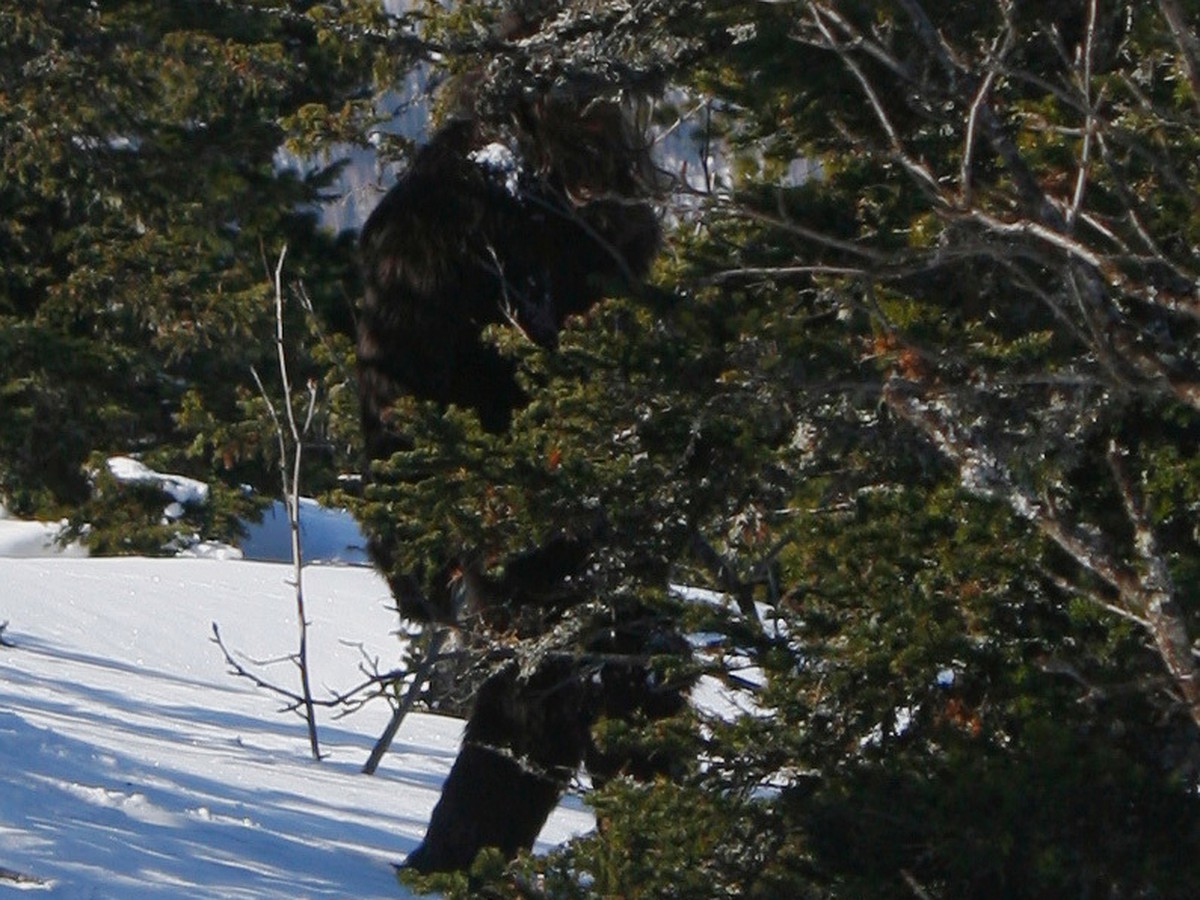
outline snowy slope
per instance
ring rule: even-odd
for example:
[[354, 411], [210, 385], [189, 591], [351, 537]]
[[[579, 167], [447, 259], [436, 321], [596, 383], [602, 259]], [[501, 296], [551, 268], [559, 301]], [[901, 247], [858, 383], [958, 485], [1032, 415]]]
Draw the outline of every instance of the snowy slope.
[[0, 504], [0, 557], [41, 557], [49, 555], [65, 555], [75, 557], [87, 556], [87, 550], [78, 543], [65, 547], [57, 545], [56, 539], [64, 523], [36, 522], [24, 521], [7, 518], [4, 508]]
[[[217, 621], [227, 644], [257, 659], [281, 657], [295, 649], [296, 629], [288, 567], [279, 564], [195, 559], [93, 559], [0, 557], [0, 622], [9, 621], [3, 637], [16, 645], [0, 653], [0, 897], [28, 888], [41, 896], [69, 898], [213, 898], [398, 897], [391, 866], [417, 845], [457, 748], [460, 722], [427, 715], [410, 715], [376, 777], [357, 774], [389, 712], [381, 705], [341, 720], [322, 717], [321, 737], [327, 760], [311, 762], [302, 721], [278, 713], [276, 700], [228, 674], [219, 649], [209, 640], [211, 623]], [[359, 681], [360, 648], [390, 667], [399, 659], [385, 585], [366, 568], [310, 567], [305, 576], [314, 688], [343, 690]], [[550, 844], [592, 826], [591, 815], [571, 799], [549, 821], [541, 840]], [[0, 553], [34, 537], [24, 523], [0, 522]], [[286, 663], [267, 670], [274, 680], [294, 679], [293, 670]], [[31, 876], [41, 883], [17, 883], [13, 872]]]

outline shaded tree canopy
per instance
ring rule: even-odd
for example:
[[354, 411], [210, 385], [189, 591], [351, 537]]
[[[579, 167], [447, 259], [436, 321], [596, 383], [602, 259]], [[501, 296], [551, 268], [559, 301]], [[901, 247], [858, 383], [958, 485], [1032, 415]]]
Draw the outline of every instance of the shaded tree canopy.
[[[0, 12], [0, 194], [6, 214], [0, 228], [0, 384], [6, 413], [0, 428], [0, 498], [13, 513], [53, 517], [69, 513], [93, 526], [88, 538], [96, 549], [156, 551], [178, 528], [197, 528], [209, 536], [229, 535], [236, 514], [247, 510], [238, 485], [269, 486], [273, 451], [263, 405], [248, 374], [251, 365], [270, 371], [270, 263], [283, 243], [291, 245], [289, 281], [303, 284], [329, 342], [309, 336], [309, 317], [290, 303], [300, 376], [326, 380], [326, 397], [344, 380], [331, 363], [348, 350], [335, 336], [351, 331], [355, 287], [351, 241], [320, 230], [315, 206], [328, 191], [337, 165], [303, 173], [280, 154], [286, 141], [298, 152], [337, 151], [337, 141], [365, 142], [367, 126], [380, 118], [371, 100], [374, 76], [392, 84], [412, 60], [363, 34], [385, 16], [374, 4], [342, 4], [336, 12], [316, 4], [192, 0], [176, 4], [39, 0]], [[212, 503], [185, 524], [160, 529], [161, 500], [122, 489], [106, 477], [105, 456], [134, 453], [159, 466], [213, 482]], [[329, 485], [334, 458], [344, 467], [352, 436], [335, 401], [322, 409], [323, 466], [313, 469], [311, 490]]]
[[[499, 558], [604, 509], [607, 527], [588, 568], [597, 603], [628, 595], [662, 604], [661, 579], [715, 590], [720, 603], [685, 603], [674, 612], [707, 639], [704, 674], [751, 695], [762, 713], [723, 721], [698, 708], [689, 722], [649, 729], [699, 765], [673, 784], [612, 783], [592, 797], [606, 827], [514, 875], [481, 858], [472, 877], [519, 896], [534, 869], [552, 896], [1188, 896], [1196, 879], [1198, 745], [1195, 470], [1197, 344], [1195, 227], [1196, 13], [1193, 4], [888, 2], [558, 4], [534, 35], [478, 51], [497, 110], [530, 78], [652, 92], [664, 149], [683, 132], [698, 152], [659, 155], [674, 182], [667, 249], [652, 278], [677, 299], [615, 298], [566, 330], [552, 355], [499, 328], [494, 339], [516, 360], [532, 401], [501, 441], [480, 432], [469, 416], [412, 414], [417, 447], [384, 467], [366, 516], [399, 523], [414, 566], [448, 537]], [[461, 36], [494, 6], [467, 4], [433, 26]], [[570, 646], [556, 631], [516, 654]], [[602, 738], [634, 738], [618, 723], [599, 724]]]

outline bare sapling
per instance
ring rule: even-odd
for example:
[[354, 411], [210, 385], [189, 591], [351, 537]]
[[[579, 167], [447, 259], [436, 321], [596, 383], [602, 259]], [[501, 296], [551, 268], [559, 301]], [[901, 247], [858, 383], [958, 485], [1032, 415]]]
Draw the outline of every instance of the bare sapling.
[[303, 447], [311, 428], [316, 407], [317, 391], [315, 383], [310, 380], [306, 387], [307, 394], [303, 419], [298, 419], [294, 406], [294, 393], [288, 369], [285, 344], [283, 271], [287, 250], [286, 244], [280, 252], [273, 276], [275, 315], [275, 345], [283, 398], [283, 412], [281, 416], [256, 368], [251, 365], [251, 373], [269, 412], [278, 444], [282, 494], [289, 525], [292, 578], [288, 583], [294, 590], [299, 636], [297, 652], [286, 658], [298, 668], [301, 688], [298, 695], [260, 679], [235, 660], [222, 642], [217, 625], [213, 624], [214, 640], [218, 643], [235, 674], [249, 678], [258, 685], [283, 695], [290, 700], [287, 709], [298, 711], [306, 723], [311, 753], [315, 761], [321, 758], [308, 658], [308, 622], [305, 605], [303, 577], [304, 560], [300, 534], [300, 488]]

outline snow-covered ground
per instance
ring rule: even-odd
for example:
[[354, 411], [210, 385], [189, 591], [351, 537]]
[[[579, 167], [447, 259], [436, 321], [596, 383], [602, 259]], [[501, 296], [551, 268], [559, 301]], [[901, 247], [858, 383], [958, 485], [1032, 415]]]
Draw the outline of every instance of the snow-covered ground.
[[[48, 554], [46, 527], [0, 518], [0, 623], [8, 621], [0, 657], [0, 897], [24, 888], [61, 898], [382, 898], [404, 896], [391, 867], [417, 845], [456, 751], [461, 722], [428, 715], [411, 714], [376, 776], [362, 776], [359, 769], [389, 715], [381, 704], [341, 720], [322, 715], [320, 735], [327, 759], [312, 762], [302, 721], [279, 713], [277, 700], [229, 674], [219, 648], [209, 640], [216, 621], [227, 644], [255, 659], [279, 658], [295, 650], [296, 628], [289, 567], [276, 563], [205, 559], [91, 559]], [[358, 668], [364, 651], [390, 667], [400, 658], [385, 584], [368, 568], [313, 566], [304, 572], [315, 688], [344, 690], [363, 678]], [[568, 798], [542, 832], [542, 847], [592, 827], [592, 817], [577, 799]], [[275, 681], [295, 679], [287, 663], [264, 670]]]
[[4, 508], [0, 505], [0, 558], [16, 558], [43, 557], [49, 555], [80, 557], [88, 556], [86, 549], [76, 543], [66, 547], [58, 546], [55, 539], [62, 528], [62, 523], [36, 522], [16, 520], [7, 518]]

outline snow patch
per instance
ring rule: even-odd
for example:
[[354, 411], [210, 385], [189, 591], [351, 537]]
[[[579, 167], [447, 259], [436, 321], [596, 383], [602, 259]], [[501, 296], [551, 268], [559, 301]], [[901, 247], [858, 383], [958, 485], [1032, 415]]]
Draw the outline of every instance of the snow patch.
[[61, 543], [60, 539], [67, 524], [65, 520], [57, 523], [25, 521], [6, 518], [0, 514], [0, 558], [34, 558], [50, 556], [87, 557], [87, 550], [77, 541], [66, 544]]
[[216, 560], [237, 560], [245, 558], [242, 549], [221, 542], [211, 541], [199, 541], [177, 552], [177, 557]]
[[[130, 457], [114, 457], [107, 460], [109, 471], [119, 482], [150, 484], [160, 488], [175, 501], [163, 512], [170, 518], [177, 518], [183, 514], [182, 504], [207, 502], [210, 487], [205, 483], [185, 476], [154, 471], [141, 462]], [[177, 514], [173, 516], [167, 511], [177, 509]]]
[[521, 160], [509, 147], [501, 143], [493, 142], [469, 154], [470, 160], [490, 173], [503, 178], [504, 186], [507, 193], [514, 197], [518, 195], [521, 169]]

